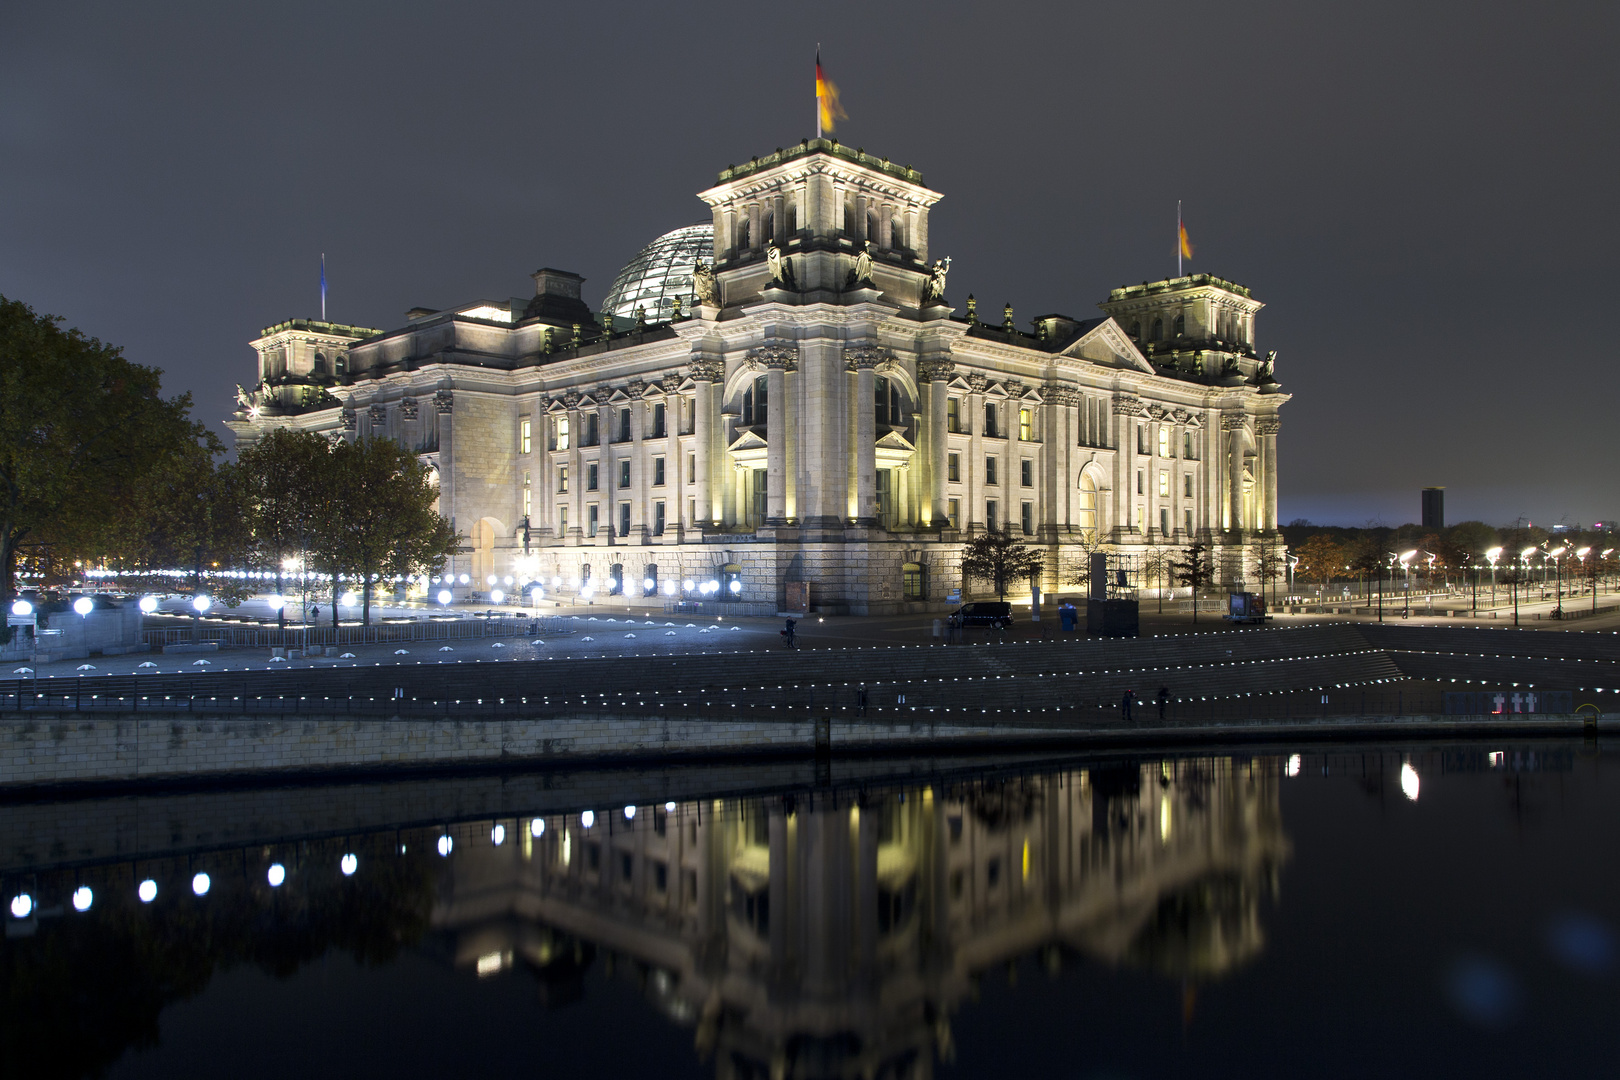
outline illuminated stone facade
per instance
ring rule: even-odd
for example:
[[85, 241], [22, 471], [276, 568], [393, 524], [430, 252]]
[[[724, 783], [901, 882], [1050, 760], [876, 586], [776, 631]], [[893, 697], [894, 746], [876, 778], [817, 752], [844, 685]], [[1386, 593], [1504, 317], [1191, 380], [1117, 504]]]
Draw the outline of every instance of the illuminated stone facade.
[[415, 448], [439, 470], [442, 510], [472, 542], [462, 565], [478, 589], [491, 575], [521, 582], [585, 582], [643, 597], [685, 580], [739, 582], [726, 596], [772, 609], [784, 606], [788, 582], [810, 582], [812, 605], [834, 612], [869, 613], [938, 609], [958, 587], [961, 541], [990, 527], [1009, 526], [1048, 553], [1040, 586], [1057, 592], [1095, 541], [1131, 552], [1201, 540], [1211, 546], [1224, 579], [1252, 578], [1256, 541], [1276, 534], [1278, 407], [1287, 399], [1254, 344], [1257, 303], [1244, 288], [1205, 274], [1114, 290], [1095, 320], [1043, 315], [1021, 329], [1008, 309], [982, 322], [973, 302], [946, 303], [948, 260], [930, 259], [928, 210], [940, 198], [915, 171], [822, 139], [725, 169], [701, 197], [712, 210], [715, 258], [710, 289], [694, 284], [699, 301], [664, 323], [595, 316], [582, 300], [580, 277], [551, 269], [535, 273], [535, 297], [413, 313], [405, 327], [389, 332], [297, 320], [271, 328], [256, 342], [261, 376], [229, 424], [244, 442], [276, 424], [346, 436], [387, 435]]

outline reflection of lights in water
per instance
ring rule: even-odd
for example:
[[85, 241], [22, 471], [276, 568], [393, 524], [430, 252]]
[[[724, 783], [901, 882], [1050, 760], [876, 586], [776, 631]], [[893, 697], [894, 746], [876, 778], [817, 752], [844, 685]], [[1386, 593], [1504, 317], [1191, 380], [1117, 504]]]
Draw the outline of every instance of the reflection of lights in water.
[[1289, 778], [1298, 776], [1301, 770], [1302, 760], [1300, 754], [1294, 754], [1288, 758], [1286, 766], [1286, 774]]
[[492, 830], [491, 838], [494, 846], [502, 846], [506, 837], [506, 832], [504, 825], [496, 824]]
[[279, 863], [275, 863], [270, 865], [267, 872], [267, 878], [269, 885], [273, 888], [278, 887], [284, 883], [286, 875], [285, 867]]
[[33, 900], [29, 894], [23, 893], [14, 897], [10, 904], [11, 915], [19, 919], [27, 918], [33, 910]]
[[1419, 798], [1420, 780], [1419, 775], [1410, 763], [1404, 763], [1401, 769], [1400, 778], [1402, 791], [1410, 801], [1415, 801]]
[[565, 867], [569, 865], [571, 861], [571, 834], [565, 829], [562, 839], [561, 852], [561, 862]]
[[357, 857], [353, 853], [348, 853], [343, 856], [340, 862], [340, 868], [342, 873], [346, 876], [351, 876], [356, 872], [358, 865]]
[[158, 891], [157, 883], [151, 879], [146, 879], [139, 884], [137, 891], [138, 898], [144, 903], [150, 903], [156, 898]]
[[90, 887], [80, 885], [72, 895], [72, 903], [75, 910], [81, 912], [87, 911], [92, 906], [94, 897]]
[[448, 857], [451, 853], [453, 849], [453, 839], [447, 834], [440, 836], [437, 842], [437, 849], [439, 854], [443, 857]]
[[595, 816], [593, 811], [587, 810], [581, 813], [580, 818], [581, 826], [586, 829], [592, 828], [594, 822]]
[[1022, 879], [1027, 882], [1030, 876], [1031, 862], [1030, 843], [1027, 837], [1023, 840], [1021, 864], [1022, 864]]
[[208, 874], [200, 872], [194, 875], [191, 885], [195, 895], [201, 897], [207, 894], [211, 886], [211, 880]]
[[1161, 841], [1167, 842], [1171, 832], [1172, 822], [1172, 811], [1171, 802], [1168, 795], [1161, 795], [1160, 818], [1159, 824]]
[[545, 827], [545, 823], [543, 819], [539, 818], [535, 818], [531, 821], [530, 830], [531, 836], [535, 838], [539, 838], [544, 835]]

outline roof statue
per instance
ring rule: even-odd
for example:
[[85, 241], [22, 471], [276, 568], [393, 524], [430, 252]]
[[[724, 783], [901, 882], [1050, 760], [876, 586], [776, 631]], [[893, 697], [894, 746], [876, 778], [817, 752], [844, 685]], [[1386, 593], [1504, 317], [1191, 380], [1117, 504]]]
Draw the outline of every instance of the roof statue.
[[706, 263], [700, 261], [695, 264], [692, 276], [695, 298], [697, 303], [709, 306], [718, 306], [718, 292], [716, 280], [712, 268]]
[[924, 289], [924, 299], [943, 301], [945, 293], [946, 279], [951, 263], [951, 257], [947, 256], [940, 260], [936, 260], [932, 268], [931, 276]]
[[767, 244], [766, 253], [767, 265], [771, 275], [772, 282], [787, 288], [795, 288], [795, 284], [791, 265], [774, 242]]
[[871, 254], [871, 241], [864, 241], [862, 250], [857, 256], [849, 280], [849, 284], [854, 285], [871, 281], [871, 277], [873, 262]]

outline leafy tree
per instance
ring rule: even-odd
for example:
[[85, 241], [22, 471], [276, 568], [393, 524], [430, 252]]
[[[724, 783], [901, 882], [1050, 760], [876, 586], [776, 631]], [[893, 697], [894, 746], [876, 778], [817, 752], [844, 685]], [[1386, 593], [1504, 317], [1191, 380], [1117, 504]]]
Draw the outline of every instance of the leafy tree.
[[1299, 563], [1296, 569], [1296, 577], [1325, 584], [1329, 583], [1346, 561], [1345, 551], [1328, 534], [1320, 533], [1309, 538], [1298, 550]]
[[[275, 429], [238, 453], [241, 504], [252, 533], [254, 555], [275, 567], [277, 594], [282, 592], [283, 565], [288, 558], [307, 553], [316, 522], [330, 506], [334, 487], [332, 447], [326, 438], [313, 433], [289, 429]], [[285, 625], [285, 608], [278, 612], [278, 623]]]
[[325, 571], [332, 576], [334, 589], [333, 620], [337, 624], [337, 576], [346, 572], [362, 581], [362, 623], [369, 626], [369, 608], [376, 580], [397, 574], [432, 573], [441, 569], [446, 558], [460, 547], [460, 539], [447, 521], [432, 508], [438, 494], [427, 467], [411, 452], [392, 440], [379, 438], [336, 443], [331, 449], [329, 463], [321, 470], [329, 486], [313, 526], [316, 554]]
[[248, 590], [244, 579], [216, 576], [212, 572], [238, 565], [249, 548], [250, 533], [248, 524], [237, 510], [239, 470], [235, 466], [214, 460], [224, 449], [211, 433], [199, 444], [194, 444], [160, 462], [125, 498], [114, 515], [124, 524], [110, 546], [110, 561], [132, 563], [147, 569], [187, 567], [191, 572], [193, 593], [206, 593], [234, 607], [247, 597]]
[[123, 523], [109, 510], [173, 457], [196, 450], [206, 430], [189, 419], [190, 395], [162, 398], [159, 371], [126, 361], [119, 349], [60, 326], [60, 318], [38, 314], [25, 304], [0, 296], [0, 600], [12, 596], [19, 552], [26, 543], [45, 543], [58, 563], [103, 551]]
[[1041, 554], [1015, 539], [1009, 525], [1000, 530], [991, 529], [973, 538], [964, 545], [960, 568], [964, 577], [991, 582], [999, 599], [1005, 599], [1008, 583], [1021, 578], [1027, 578], [1042, 571]]
[[1189, 587], [1192, 599], [1193, 623], [1197, 624], [1197, 603], [1199, 591], [1210, 583], [1214, 572], [1212, 554], [1202, 541], [1194, 543], [1185, 549], [1179, 558], [1172, 563], [1172, 571], [1177, 582]]

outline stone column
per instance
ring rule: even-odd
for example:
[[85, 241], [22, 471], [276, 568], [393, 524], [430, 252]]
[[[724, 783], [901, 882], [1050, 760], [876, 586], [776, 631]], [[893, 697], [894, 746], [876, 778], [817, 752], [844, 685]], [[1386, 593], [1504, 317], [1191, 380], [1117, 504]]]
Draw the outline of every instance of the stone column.
[[712, 528], [716, 518], [711, 497], [711, 483], [717, 458], [714, 445], [716, 424], [714, 385], [723, 378], [723, 364], [719, 359], [699, 358], [692, 361], [690, 371], [696, 386], [694, 400], [694, 451], [697, 457], [694, 490], [697, 508], [697, 519], [692, 525], [701, 528]]
[[1074, 524], [1071, 506], [1074, 482], [1069, 478], [1069, 459], [1075, 438], [1072, 422], [1079, 397], [1078, 391], [1071, 387], [1047, 383], [1042, 394], [1044, 402], [1038, 434], [1042, 441], [1040, 454], [1041, 472], [1038, 483], [1041, 505], [1039, 536], [1044, 543], [1056, 543], [1061, 533], [1071, 532]]
[[919, 383], [927, 395], [926, 404], [919, 427], [925, 424], [928, 435], [928, 476], [930, 481], [927, 496], [931, 503], [930, 521], [939, 524], [946, 519], [948, 510], [947, 481], [948, 425], [948, 381], [954, 372], [954, 363], [947, 358], [936, 358], [921, 362], [918, 366]]
[[1137, 442], [1136, 421], [1142, 406], [1141, 400], [1128, 396], [1116, 396], [1111, 404], [1116, 444], [1115, 463], [1114, 522], [1116, 534], [1126, 534], [1135, 527], [1137, 499], [1136, 486], [1136, 452]]
[[911, 469], [909, 461], [896, 470], [899, 474], [895, 486], [898, 524], [909, 529], [914, 523], [914, 514], [911, 502], [910, 477]]
[[1222, 430], [1227, 433], [1226, 529], [1239, 533], [1245, 526], [1242, 513], [1243, 449], [1244, 414], [1239, 413], [1224, 413], [1221, 420]]
[[[645, 437], [648, 426], [646, 413], [649, 406], [643, 397], [646, 385], [637, 379], [631, 383], [629, 389], [631, 400], [631, 443], [628, 451], [631, 464], [631, 487], [627, 495], [631, 505], [631, 527], [627, 541], [643, 546], [648, 543], [650, 513], [648, 509], [648, 497], [651, 482], [650, 465], [646, 450]], [[627, 583], [625, 594], [632, 595]]]
[[874, 367], [888, 355], [882, 350], [868, 345], [858, 345], [845, 350], [846, 362], [856, 374], [854, 399], [851, 405], [855, 446], [852, 462], [855, 472], [857, 519], [861, 524], [872, 525], [877, 517], [875, 474], [876, 470], [875, 450]]
[[1269, 532], [1277, 530], [1278, 475], [1276, 450], [1280, 421], [1275, 418], [1266, 418], [1257, 422], [1256, 428], [1263, 456], [1264, 467], [1263, 482], [1263, 495], [1260, 502], [1261, 512], [1260, 529]]
[[970, 435], [968, 455], [969, 459], [965, 464], [965, 497], [968, 504], [964, 509], [963, 516], [968, 534], [983, 533], [985, 524], [984, 427], [984, 393], [990, 381], [983, 375], [973, 374], [968, 376], [970, 391], [966, 399], [966, 415], [964, 419]]
[[767, 482], [766, 519], [763, 524], [778, 525], [785, 524], [787, 483], [786, 450], [789, 436], [786, 420], [787, 395], [785, 373], [796, 368], [797, 351], [789, 342], [771, 341], [753, 352], [753, 359], [766, 366], [767, 388], [766, 426], [767, 430]]
[[[433, 402], [437, 424], [438, 454], [440, 482], [440, 513], [455, 526], [457, 522], [456, 478], [459, 471], [456, 467], [453, 427], [453, 392], [445, 387], [435, 392]], [[458, 566], [452, 556], [452, 566], [457, 574], [470, 571], [470, 562], [464, 559]], [[470, 534], [472, 521], [463, 524], [463, 531]]]

